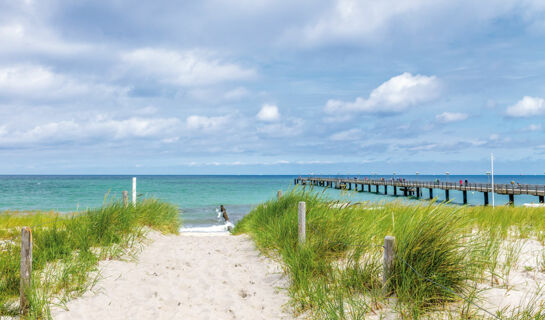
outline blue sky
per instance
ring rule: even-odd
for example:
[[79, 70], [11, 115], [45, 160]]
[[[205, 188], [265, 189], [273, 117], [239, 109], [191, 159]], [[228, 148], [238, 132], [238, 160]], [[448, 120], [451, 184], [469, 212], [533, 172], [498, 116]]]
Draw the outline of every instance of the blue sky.
[[106, 174], [111, 173], [212, 174], [399, 173], [424, 173], [481, 174], [488, 170], [490, 153], [495, 153], [498, 174], [545, 174], [545, 2], [536, 0], [456, 1], [255, 0], [154, 1], [147, 3], [120, 0], [108, 1], [0, 0], [0, 174]]

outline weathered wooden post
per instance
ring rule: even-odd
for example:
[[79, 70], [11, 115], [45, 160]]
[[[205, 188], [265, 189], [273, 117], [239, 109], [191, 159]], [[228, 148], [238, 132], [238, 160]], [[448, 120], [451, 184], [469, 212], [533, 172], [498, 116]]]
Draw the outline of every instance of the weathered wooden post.
[[300, 244], [304, 244], [306, 239], [306, 203], [302, 201], [298, 203], [298, 240]]
[[29, 289], [31, 285], [32, 265], [32, 233], [30, 227], [23, 227], [21, 231], [21, 250], [20, 273], [20, 313], [24, 315], [28, 314], [29, 305], [29, 301], [27, 295]]
[[277, 193], [277, 199], [280, 199], [281, 198], [283, 194], [282, 195], [282, 190], [278, 190]]
[[132, 202], [133, 206], [136, 206], [136, 177], [133, 177], [132, 184]]
[[122, 191], [122, 195], [124, 207], [127, 207], [128, 205], [128, 191]]
[[394, 250], [395, 246], [395, 237], [391, 236], [386, 236], [384, 239], [384, 251], [383, 274], [383, 293], [388, 295], [391, 291], [392, 287], [391, 282], [391, 278], [393, 271], [395, 254]]

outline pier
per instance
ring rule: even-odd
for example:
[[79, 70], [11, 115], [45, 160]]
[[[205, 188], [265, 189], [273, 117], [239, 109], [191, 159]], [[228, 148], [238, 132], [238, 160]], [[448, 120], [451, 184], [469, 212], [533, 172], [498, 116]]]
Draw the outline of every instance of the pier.
[[495, 194], [508, 195], [510, 205], [514, 205], [515, 201], [515, 195], [529, 195], [538, 197], [539, 203], [543, 204], [545, 199], [545, 185], [511, 184], [494, 184], [492, 190], [492, 184], [488, 183], [466, 183], [423, 181], [411, 181], [388, 179], [370, 179], [348, 178], [308, 177], [302, 177], [294, 179], [295, 184], [309, 185], [326, 187], [338, 189], [352, 190], [362, 192], [372, 192], [386, 195], [390, 194], [394, 196], [412, 196], [416, 198], [434, 199], [434, 189], [441, 190], [445, 193], [445, 200], [449, 202], [450, 198], [449, 190], [462, 191], [463, 203], [467, 205], [467, 192], [483, 192], [483, 203], [485, 206], [489, 204], [489, 196], [493, 191]]

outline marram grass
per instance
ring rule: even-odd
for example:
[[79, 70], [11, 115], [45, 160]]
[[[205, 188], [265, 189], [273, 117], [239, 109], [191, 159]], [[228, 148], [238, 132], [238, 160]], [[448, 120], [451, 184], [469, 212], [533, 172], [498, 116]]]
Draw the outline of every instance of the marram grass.
[[153, 199], [147, 199], [125, 208], [121, 202], [113, 202], [101, 208], [65, 215], [51, 212], [26, 214], [10, 212], [0, 214], [0, 284], [0, 315], [16, 315], [18, 311], [20, 246], [20, 231], [22, 226], [31, 226], [33, 238], [33, 283], [29, 293], [30, 307], [28, 319], [50, 318], [49, 308], [52, 302], [61, 304], [69, 298], [82, 293], [93, 284], [96, 278], [89, 278], [90, 271], [95, 271], [100, 260], [118, 257], [127, 252], [142, 240], [146, 228], [160, 231], [164, 233], [177, 233], [181, 223], [176, 206]]
[[[399, 203], [378, 204], [352, 204], [343, 208], [338, 204], [327, 200], [319, 194], [296, 188], [279, 199], [271, 200], [257, 207], [236, 225], [234, 233], [249, 233], [264, 253], [281, 258], [286, 272], [290, 277], [289, 293], [296, 311], [314, 319], [362, 319], [390, 308], [399, 319], [435, 319], [438, 313], [447, 311], [448, 319], [485, 319], [490, 316], [460, 297], [465, 297], [472, 302], [477, 302], [476, 283], [496, 281], [504, 272], [498, 258], [502, 241], [509, 237], [545, 239], [545, 210], [539, 209], [500, 207], [496, 208], [464, 207], [423, 202], [419, 205], [403, 205]], [[392, 292], [382, 293], [382, 245], [386, 235], [395, 236], [396, 240], [393, 276], [390, 280]], [[298, 201], [305, 201], [307, 209], [307, 236], [305, 245], [297, 245]], [[521, 308], [527, 313], [512, 315], [507, 319], [528, 319], [528, 308]], [[539, 315], [544, 313], [542, 309], [534, 307], [531, 314]]]

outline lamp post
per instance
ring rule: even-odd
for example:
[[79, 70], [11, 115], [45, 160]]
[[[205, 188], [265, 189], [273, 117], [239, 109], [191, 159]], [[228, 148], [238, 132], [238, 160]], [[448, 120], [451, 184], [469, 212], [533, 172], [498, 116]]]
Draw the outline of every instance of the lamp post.
[[445, 172], [446, 177], [446, 181], [448, 184], [449, 180], [449, 177], [450, 173], [449, 172]]
[[489, 171], [486, 172], [487, 178], [487, 183], [490, 184], [490, 180], [491, 172]]

